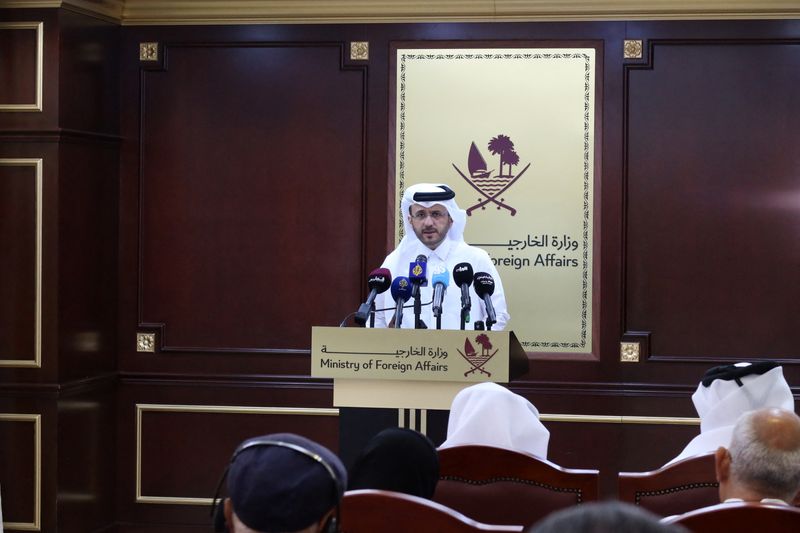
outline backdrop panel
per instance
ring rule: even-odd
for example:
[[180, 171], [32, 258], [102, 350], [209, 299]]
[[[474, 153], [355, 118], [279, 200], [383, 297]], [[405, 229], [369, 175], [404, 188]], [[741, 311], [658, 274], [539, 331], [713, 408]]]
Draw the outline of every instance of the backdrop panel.
[[800, 144], [800, 105], [797, 43], [693, 40], [652, 42], [648, 64], [633, 66], [628, 73], [628, 145], [625, 301], [626, 329], [651, 333], [650, 351], [654, 358], [796, 358], [797, 302], [800, 295], [800, 251], [797, 170], [800, 166], [800, 153], [786, 148]]
[[284, 348], [308, 348], [311, 324], [335, 324], [348, 313], [361, 292], [364, 87], [364, 70], [342, 68], [342, 45], [173, 45], [165, 50], [164, 68], [143, 69], [141, 101], [140, 238], [140, 323], [144, 326], [164, 325], [161, 350], [232, 351]]
[[[395, 156], [396, 207], [405, 188], [414, 183], [430, 181], [447, 183], [456, 191], [458, 204], [468, 212], [465, 240], [488, 251], [502, 278], [512, 319], [508, 327], [515, 330], [527, 351], [588, 353], [592, 351], [592, 304], [594, 255], [595, 106], [596, 48], [499, 48], [406, 48], [396, 45]], [[396, 240], [401, 239], [405, 213], [396, 213]]]

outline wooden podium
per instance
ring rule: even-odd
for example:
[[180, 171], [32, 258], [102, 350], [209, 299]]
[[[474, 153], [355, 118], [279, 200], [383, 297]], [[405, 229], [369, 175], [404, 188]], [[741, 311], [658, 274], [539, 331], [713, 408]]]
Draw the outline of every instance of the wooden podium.
[[528, 372], [528, 358], [514, 333], [509, 331], [386, 329], [314, 327], [312, 331], [311, 376], [334, 378], [334, 405], [340, 407], [340, 455], [348, 467], [368, 439], [386, 427], [409, 427], [427, 434], [438, 447], [446, 435], [447, 412], [454, 397], [461, 389], [476, 383], [488, 381], [506, 383]]

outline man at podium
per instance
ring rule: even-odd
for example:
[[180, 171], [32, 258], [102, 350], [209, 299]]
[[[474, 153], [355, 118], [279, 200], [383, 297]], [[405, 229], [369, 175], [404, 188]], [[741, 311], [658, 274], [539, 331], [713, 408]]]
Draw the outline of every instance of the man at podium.
[[[503, 330], [510, 319], [500, 277], [487, 252], [466, 243], [463, 238], [467, 215], [455, 202], [455, 192], [444, 184], [417, 184], [405, 189], [401, 202], [404, 230], [404, 236], [397, 248], [386, 257], [382, 265], [384, 280], [393, 276], [392, 290], [377, 294], [373, 303], [376, 309], [374, 327], [396, 327], [397, 309], [401, 309], [400, 327], [404, 328], [481, 329]], [[386, 428], [398, 426], [421, 430], [438, 446], [446, 438], [448, 411], [439, 409], [391, 409], [347, 407], [340, 409], [340, 456], [350, 466], [371, 436]], [[426, 285], [417, 285], [419, 309], [401, 311], [403, 306], [411, 304], [409, 296], [414, 267], [421, 262], [425, 263]], [[433, 295], [437, 282], [448, 287], [440, 303]], [[407, 290], [394, 290], [401, 279], [405, 280]], [[438, 307], [439, 313], [434, 313], [434, 306]], [[361, 319], [366, 323], [366, 312]]]
[[[502, 330], [509, 319], [502, 283], [498, 273], [487, 252], [466, 243], [463, 238], [467, 215], [455, 202], [455, 192], [445, 185], [421, 183], [406, 188], [401, 203], [405, 234], [398, 247], [385, 258], [382, 267], [390, 271], [396, 282], [400, 276], [409, 276], [413, 285], [414, 279], [412, 272], [415, 262], [423, 261], [426, 265], [427, 277], [426, 283], [418, 287], [420, 301], [433, 303], [420, 308], [421, 326], [409, 312], [401, 316], [401, 328], [425, 327], [432, 328], [436, 320], [434, 315], [440, 314], [440, 329], [486, 329]], [[376, 308], [375, 327], [395, 326], [394, 296], [398, 296], [394, 289], [378, 295], [375, 301]], [[440, 302], [433, 297], [436, 284], [444, 294]], [[384, 312], [379, 309], [393, 309]]]

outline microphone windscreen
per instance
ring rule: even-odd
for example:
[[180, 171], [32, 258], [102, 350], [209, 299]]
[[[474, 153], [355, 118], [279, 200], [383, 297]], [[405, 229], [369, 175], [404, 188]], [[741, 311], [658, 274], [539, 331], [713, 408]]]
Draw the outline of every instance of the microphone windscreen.
[[369, 273], [368, 280], [368, 286], [370, 290], [375, 290], [379, 294], [384, 292], [390, 288], [392, 280], [391, 272], [385, 268], [378, 268]]
[[418, 285], [427, 286], [427, 257], [421, 254], [417, 256], [416, 260], [409, 265], [409, 273], [408, 277], [411, 282]]
[[449, 273], [445, 268], [444, 271], [435, 273], [432, 278], [431, 282], [434, 286], [438, 283], [442, 283], [445, 287], [449, 287], [450, 277]]
[[405, 301], [409, 300], [412, 292], [412, 288], [408, 278], [403, 276], [399, 276], [392, 281], [391, 286], [391, 295], [396, 302], [400, 297]]
[[465, 285], [469, 286], [473, 281], [473, 267], [468, 263], [465, 262], [457, 264], [454, 268], [453, 275], [454, 282], [459, 286]]
[[495, 282], [490, 274], [483, 272], [479, 272], [474, 275], [474, 289], [478, 297], [482, 298], [486, 295], [492, 296], [495, 288]]

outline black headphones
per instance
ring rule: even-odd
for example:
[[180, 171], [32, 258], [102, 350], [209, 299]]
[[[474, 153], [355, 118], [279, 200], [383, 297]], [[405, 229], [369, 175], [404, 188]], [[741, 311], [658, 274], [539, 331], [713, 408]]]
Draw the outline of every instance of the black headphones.
[[231, 466], [242, 452], [253, 447], [266, 446], [276, 446], [290, 449], [315, 461], [325, 469], [333, 482], [334, 496], [336, 503], [334, 516], [330, 517], [323, 526], [322, 533], [337, 533], [339, 529], [340, 500], [344, 492], [344, 487], [332, 466], [325, 461], [320, 455], [297, 444], [262, 437], [258, 437], [246, 441], [239, 445], [233, 454], [218, 483], [212, 503], [211, 512], [213, 518], [214, 532], [219, 533], [229, 532], [224, 513], [224, 498], [219, 497], [221, 487], [226, 478]]

